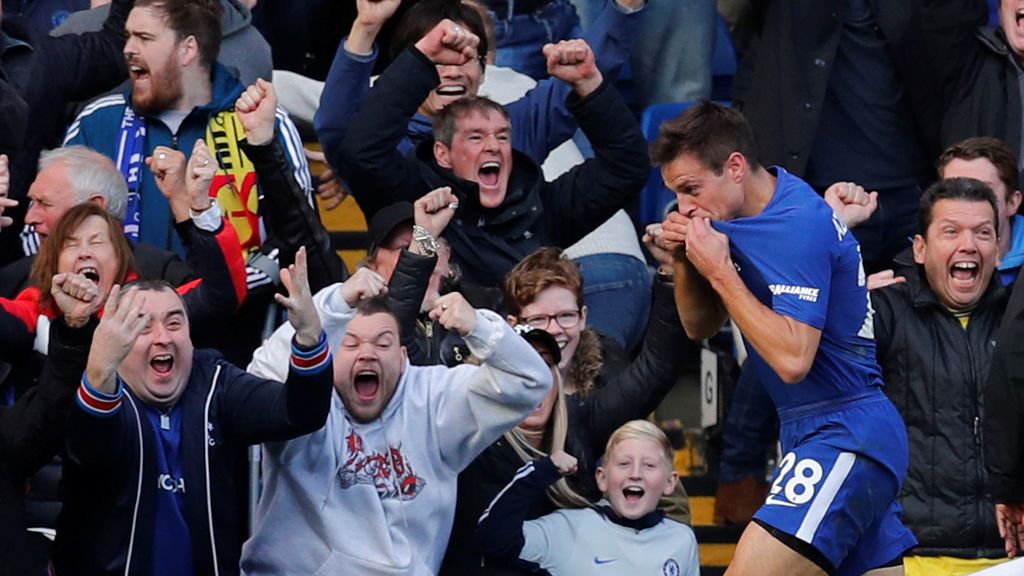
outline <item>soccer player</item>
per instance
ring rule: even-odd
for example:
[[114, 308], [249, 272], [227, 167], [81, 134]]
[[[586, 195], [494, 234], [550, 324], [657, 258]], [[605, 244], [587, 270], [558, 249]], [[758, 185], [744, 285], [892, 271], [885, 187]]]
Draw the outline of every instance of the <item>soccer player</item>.
[[916, 541], [901, 523], [896, 499], [908, 466], [907, 436], [899, 415], [881, 390], [883, 385], [875, 358], [872, 316], [858, 244], [841, 219], [806, 183], [779, 168], [762, 168], [751, 129], [739, 112], [706, 101], [665, 124], [651, 152], [667, 186], [676, 193], [679, 208], [665, 220], [662, 240], [674, 255], [676, 305], [688, 335], [695, 339], [711, 337], [730, 316], [744, 335], [750, 355], [748, 365], [768, 390], [779, 412], [783, 454], [768, 496], [741, 538], [728, 575], [902, 574], [901, 557]]

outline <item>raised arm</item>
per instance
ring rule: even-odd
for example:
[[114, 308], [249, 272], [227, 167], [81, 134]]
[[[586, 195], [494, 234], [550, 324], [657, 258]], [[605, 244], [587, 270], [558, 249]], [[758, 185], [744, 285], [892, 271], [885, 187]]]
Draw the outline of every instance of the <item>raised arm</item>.
[[53, 279], [51, 292], [62, 314], [51, 322], [47, 357], [37, 385], [23, 394], [14, 405], [0, 409], [0, 457], [5, 467], [17, 476], [28, 476], [49, 461], [64, 441], [68, 410], [86, 364], [92, 334], [97, 325], [95, 314], [101, 303], [96, 284], [82, 276], [64, 273]]
[[382, 27], [398, 8], [401, 0], [356, 0], [357, 15], [347, 36], [339, 46], [328, 74], [315, 119], [316, 132], [329, 164], [333, 166], [341, 166], [340, 148], [352, 118], [363, 102], [370, 88], [370, 80], [378, 52], [375, 42]]
[[440, 82], [435, 64], [461, 64], [476, 57], [477, 37], [449, 20], [443, 20], [413, 47], [401, 54], [377, 81], [358, 113], [354, 116], [340, 148], [339, 157], [332, 161], [350, 187], [351, 192], [368, 219], [382, 207], [401, 201], [414, 201], [429, 190], [419, 175], [418, 163], [412, 159], [407, 160], [397, 148], [406, 134], [408, 123], [427, 96]]
[[[510, 483], [503, 489], [482, 514], [476, 530], [477, 540], [486, 559], [502, 564], [511, 564], [519, 561], [531, 569], [542, 568], [550, 552], [559, 552], [548, 548], [548, 539], [544, 537], [543, 525], [527, 527], [526, 516], [533, 504], [544, 495], [547, 488], [558, 481], [562, 476], [574, 473], [578, 466], [574, 457], [560, 451], [528, 463], [519, 469]], [[522, 556], [525, 548], [527, 557]]]
[[125, 24], [135, 0], [113, 0], [107, 17], [100, 31], [46, 38], [46, 46], [42, 48], [46, 57], [41, 60], [50, 64], [47, 68], [38, 72], [46, 75], [48, 84], [54, 89], [51, 103], [67, 104], [76, 101], [84, 101], [114, 87], [127, 78], [127, 69], [123, 53], [125, 41]]
[[89, 351], [87, 363], [75, 396], [77, 406], [72, 409], [68, 422], [67, 451], [70, 459], [84, 468], [99, 468], [116, 465], [120, 457], [127, 453], [127, 445], [135, 440], [135, 436], [126, 434], [129, 416], [124, 405], [124, 384], [117, 378], [117, 369], [130, 352], [140, 334], [150, 322], [151, 314], [142, 312], [145, 296], [133, 287], [123, 292], [116, 284], [108, 296], [103, 315], [94, 333]]
[[191, 155], [186, 163], [184, 153], [167, 147], [157, 147], [145, 161], [153, 173], [159, 190], [168, 199], [175, 222], [175, 227], [185, 247], [187, 263], [199, 279], [177, 288], [186, 301], [192, 330], [197, 333], [230, 317], [244, 300], [247, 293], [246, 274], [239, 241], [233, 227], [223, 216], [219, 205], [209, 196], [209, 186], [217, 170], [217, 161], [202, 139], [198, 139], [194, 144]]
[[473, 355], [482, 361], [480, 367], [462, 366], [444, 370], [446, 381], [437, 388], [443, 400], [438, 403], [435, 418], [440, 436], [441, 459], [454, 471], [461, 471], [481, 452], [502, 434], [514, 426], [539, 404], [553, 384], [551, 370], [532, 346], [522, 338], [495, 312], [473, 309], [460, 293], [450, 293], [438, 298], [429, 316], [436, 319], [448, 330], [457, 332], [462, 336]]
[[731, 259], [728, 238], [711, 227], [709, 221], [703, 218], [692, 219], [686, 243], [686, 257], [720, 297], [729, 315], [734, 320], [746, 339], [785, 383], [792, 384], [802, 381], [811, 369], [821, 337], [820, 329], [777, 312], [759, 302], [742, 281]]
[[721, 298], [687, 258], [685, 253], [687, 236], [692, 219], [676, 211], [671, 211], [661, 225], [653, 224], [647, 227], [644, 242], [654, 246], [663, 253], [671, 256], [671, 270], [673, 277], [673, 287], [677, 313], [688, 337], [694, 340], [710, 338], [719, 332], [727, 319], [727, 313]]
[[[437, 358], [429, 356], [429, 347], [425, 347], [418, 333], [417, 324], [424, 304], [432, 306], [432, 302], [424, 303], [432, 277], [438, 264], [439, 255], [425, 255], [418, 241], [413, 241], [409, 248], [401, 252], [395, 269], [388, 284], [388, 303], [399, 319], [402, 345], [406, 347], [408, 357], [412, 365], [430, 365], [438, 363]], [[458, 205], [457, 199], [448, 186], [430, 191], [414, 203], [414, 224], [422, 228], [435, 239], [439, 238], [453, 216]], [[448, 246], [439, 246], [438, 251], [448, 250]]]
[[333, 283], [344, 281], [347, 275], [344, 264], [331, 247], [329, 236], [318, 215], [309, 203], [306, 191], [298, 180], [280, 139], [274, 137], [277, 130], [277, 96], [272, 83], [259, 79], [241, 94], [235, 105], [239, 119], [245, 130], [246, 138], [240, 145], [254, 165], [262, 195], [260, 202], [267, 236], [264, 243], [282, 251], [277, 258], [282, 266], [289, 266], [294, 260], [296, 251], [302, 246], [306, 246], [310, 288], [315, 292]]
[[652, 287], [653, 295], [652, 305], [640, 353], [624, 370], [611, 376], [605, 385], [592, 391], [589, 400], [591, 407], [588, 424], [592, 446], [599, 453], [603, 451], [605, 443], [615, 429], [630, 420], [647, 417], [657, 407], [673, 387], [681, 370], [688, 341], [675, 311], [672, 284], [656, 278]]
[[227, 375], [223, 392], [224, 412], [227, 416], [227, 424], [238, 437], [248, 444], [284, 440], [315, 431], [323, 426], [329, 413], [333, 386], [332, 355], [310, 292], [305, 251], [300, 248], [292, 265], [282, 270], [282, 281], [289, 295], [274, 294], [276, 301], [287, 311], [289, 322], [294, 334], [291, 338], [287, 377], [283, 383], [268, 379], [262, 379], [225, 364]]
[[[322, 289], [313, 296], [313, 301], [328, 343], [328, 348], [333, 351], [340, 345], [348, 323], [355, 315], [355, 307], [361, 299], [377, 296], [387, 290], [383, 278], [375, 272], [367, 268], [359, 268], [344, 284], [335, 284]], [[289, 323], [281, 326], [255, 352], [247, 371], [262, 378], [284, 382], [287, 377], [287, 361], [292, 339], [296, 329]]]
[[[572, 137], [578, 126], [576, 120], [566, 104], [566, 99], [572, 91], [571, 85], [556, 78], [549, 77], [540, 81], [521, 98], [506, 105], [514, 124], [512, 138], [513, 148], [527, 154], [538, 164], [542, 164], [550, 152]], [[583, 40], [593, 48], [597, 67], [608, 82], [615, 83], [629, 58], [635, 37], [640, 25], [643, 0], [606, 0], [606, 7], [584, 33]]]
[[594, 147], [595, 157], [574, 168], [554, 181], [546, 190], [545, 209], [551, 211], [551, 218], [557, 223], [558, 245], [567, 247], [598, 227], [618, 210], [625, 207], [639, 194], [646, 182], [650, 168], [647, 145], [639, 126], [621, 97], [597, 69], [592, 51], [581, 39], [545, 46], [549, 74], [574, 86], [567, 102], [583, 131]]

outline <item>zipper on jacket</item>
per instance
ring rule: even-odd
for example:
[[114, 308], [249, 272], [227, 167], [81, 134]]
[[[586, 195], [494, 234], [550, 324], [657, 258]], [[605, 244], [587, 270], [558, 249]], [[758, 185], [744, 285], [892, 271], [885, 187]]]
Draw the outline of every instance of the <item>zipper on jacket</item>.
[[976, 479], [974, 524], [972, 528], [974, 541], [980, 544], [985, 540], [985, 528], [981, 525], [984, 514], [983, 506], [984, 498], [984, 484], [985, 476], [983, 460], [983, 452], [981, 448], [981, 423], [980, 419], [981, 387], [977, 379], [978, 375], [975, 352], [972, 344], [970, 328], [973, 324], [976, 332], [981, 319], [978, 314], [981, 310], [975, 309], [972, 320], [962, 332], [965, 340], [968, 359], [969, 373], [969, 381], [971, 388], [972, 396], [971, 400], [973, 412], [973, 436], [975, 448]]

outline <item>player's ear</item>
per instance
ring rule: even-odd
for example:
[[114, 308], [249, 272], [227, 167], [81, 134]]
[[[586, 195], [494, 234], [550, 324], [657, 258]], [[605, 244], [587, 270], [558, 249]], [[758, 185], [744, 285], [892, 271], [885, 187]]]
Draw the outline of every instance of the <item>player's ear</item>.
[[925, 261], [926, 243], [925, 239], [920, 233], [914, 236], [913, 245], [913, 254], [915, 263], [923, 265]]
[[673, 469], [671, 473], [667, 478], [665, 487], [662, 493], [663, 496], [667, 497], [672, 495], [675, 490], [676, 486], [678, 482], [678, 473]]
[[607, 488], [607, 475], [603, 466], [599, 466], [595, 473], [595, 479], [600, 492], [602, 493], [606, 492]]
[[732, 152], [724, 163], [724, 170], [732, 182], [740, 183], [749, 172], [749, 166], [745, 157], [739, 152]]
[[440, 167], [444, 168], [451, 169], [452, 165], [450, 155], [450, 148], [443, 143], [435, 141], [433, 149], [435, 160]]

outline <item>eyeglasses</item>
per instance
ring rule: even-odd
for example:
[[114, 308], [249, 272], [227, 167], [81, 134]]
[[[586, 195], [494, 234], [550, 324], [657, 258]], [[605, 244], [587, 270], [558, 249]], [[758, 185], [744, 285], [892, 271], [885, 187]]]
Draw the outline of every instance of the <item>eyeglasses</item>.
[[537, 329], [546, 330], [549, 325], [551, 320], [554, 320], [557, 325], [564, 329], [570, 329], [576, 327], [579, 323], [581, 319], [581, 314], [579, 310], [560, 312], [556, 314], [541, 314], [528, 317], [520, 317], [521, 321]]

